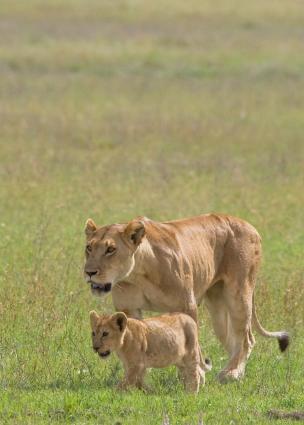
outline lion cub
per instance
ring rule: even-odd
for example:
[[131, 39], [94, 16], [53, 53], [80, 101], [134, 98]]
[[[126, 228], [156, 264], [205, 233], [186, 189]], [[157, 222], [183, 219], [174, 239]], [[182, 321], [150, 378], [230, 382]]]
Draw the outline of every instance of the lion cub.
[[102, 358], [108, 357], [114, 350], [122, 362], [125, 372], [124, 378], [120, 385], [122, 389], [132, 386], [144, 389], [144, 376], [147, 368], [153, 367], [160, 368], [175, 364], [179, 370], [187, 391], [197, 393], [199, 389], [200, 381], [205, 384], [205, 371], [210, 370], [211, 366], [207, 360], [200, 365], [200, 353], [197, 335], [197, 327], [195, 322], [190, 316], [180, 313], [169, 314], [142, 320], [128, 318], [122, 311], [111, 315], [98, 315], [94, 310], [90, 314], [93, 348]]

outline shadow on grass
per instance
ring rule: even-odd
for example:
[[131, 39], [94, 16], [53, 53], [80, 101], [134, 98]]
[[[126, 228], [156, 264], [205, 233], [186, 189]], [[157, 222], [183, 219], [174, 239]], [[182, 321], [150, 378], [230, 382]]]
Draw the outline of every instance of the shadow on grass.
[[286, 412], [284, 412], [276, 410], [271, 410], [267, 412], [269, 419], [291, 419], [300, 421], [304, 421], [304, 411]]
[[[116, 362], [103, 370], [103, 374], [98, 373], [95, 376], [94, 373], [83, 376], [76, 377], [68, 376], [59, 376], [57, 378], [47, 382], [37, 382], [33, 383], [23, 382], [13, 386], [8, 385], [2, 388], [8, 390], [37, 391], [58, 390], [75, 392], [85, 390], [91, 391], [110, 390], [116, 390], [118, 384], [122, 378], [123, 374], [122, 368], [119, 362]], [[150, 395], [160, 395], [158, 394], [169, 395], [176, 394], [176, 391], [183, 390], [183, 384], [179, 378], [177, 369], [173, 367], [172, 368], [160, 369], [152, 369], [148, 370], [145, 379], [148, 390], [143, 392]]]

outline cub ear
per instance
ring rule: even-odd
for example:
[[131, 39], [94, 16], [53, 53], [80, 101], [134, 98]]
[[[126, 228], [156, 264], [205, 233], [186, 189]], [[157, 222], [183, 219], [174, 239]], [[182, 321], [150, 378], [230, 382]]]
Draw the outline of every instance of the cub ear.
[[126, 228], [124, 233], [128, 240], [137, 247], [141, 242], [146, 232], [145, 230], [145, 226], [143, 222], [139, 220], [134, 220], [130, 222], [129, 222]]
[[96, 231], [97, 227], [94, 221], [90, 218], [86, 221], [85, 228], [85, 233], [88, 238], [92, 236], [92, 234]]
[[112, 315], [112, 320], [115, 326], [117, 326], [120, 331], [121, 332], [123, 332], [125, 330], [127, 323], [127, 317], [124, 312], [119, 312]]
[[90, 317], [90, 321], [92, 329], [94, 329], [99, 318], [99, 316], [97, 312], [93, 310], [94, 311], [90, 311], [89, 315]]

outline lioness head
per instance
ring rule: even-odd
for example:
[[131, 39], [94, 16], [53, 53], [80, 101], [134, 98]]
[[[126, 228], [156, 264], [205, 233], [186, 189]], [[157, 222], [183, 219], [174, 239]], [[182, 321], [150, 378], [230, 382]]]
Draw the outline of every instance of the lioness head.
[[108, 357], [111, 353], [111, 351], [114, 351], [120, 348], [123, 342], [123, 339], [127, 323], [127, 319], [126, 315], [122, 312], [116, 313], [112, 315], [107, 315], [101, 316], [96, 313], [96, 311], [90, 311], [90, 319], [92, 331], [92, 341], [93, 349], [98, 353], [100, 357], [104, 358]]
[[84, 269], [84, 276], [86, 280], [91, 286], [92, 294], [101, 296], [111, 291], [112, 287], [119, 281], [123, 279], [130, 274], [134, 266], [134, 255], [145, 234], [145, 229], [144, 224], [141, 220], [136, 219], [127, 224], [115, 224], [108, 226], [98, 227], [92, 219], [88, 219], [85, 226], [86, 242], [85, 254], [86, 258]]

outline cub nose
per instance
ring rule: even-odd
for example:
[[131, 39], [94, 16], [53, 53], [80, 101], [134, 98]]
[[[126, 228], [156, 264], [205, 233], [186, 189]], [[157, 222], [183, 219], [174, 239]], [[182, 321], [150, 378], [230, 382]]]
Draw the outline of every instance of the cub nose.
[[91, 278], [92, 276], [97, 274], [97, 271], [92, 271], [94, 272], [89, 271], [91, 272], [87, 271], [86, 270], [87, 275]]

